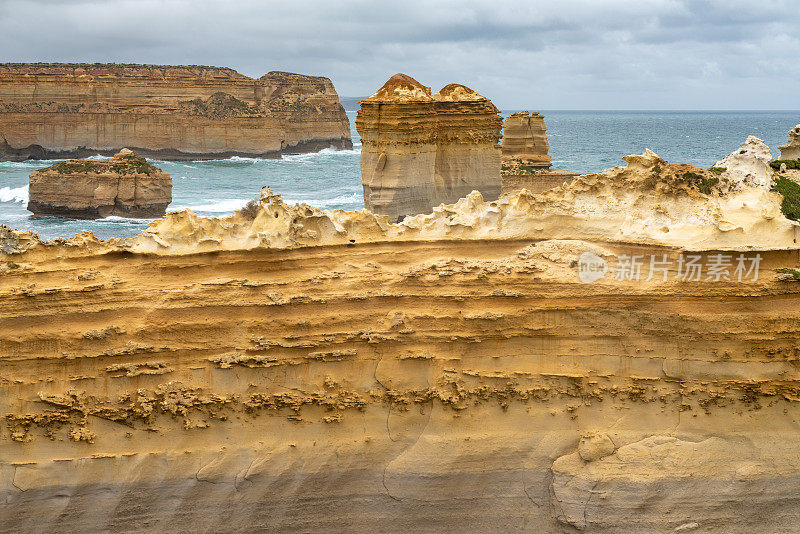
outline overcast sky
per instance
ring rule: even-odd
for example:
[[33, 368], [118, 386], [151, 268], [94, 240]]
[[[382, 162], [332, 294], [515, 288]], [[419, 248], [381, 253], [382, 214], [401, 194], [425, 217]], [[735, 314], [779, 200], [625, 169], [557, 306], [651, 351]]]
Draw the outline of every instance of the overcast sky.
[[0, 0], [0, 61], [64, 61], [205, 64], [231, 67], [255, 77], [274, 69], [329, 76], [342, 96], [371, 95], [392, 74], [403, 71], [436, 90], [450, 82], [464, 83], [493, 100], [502, 109], [800, 109], [800, 0], [652, 0], [484, 1], [284, 0], [277, 2], [246, 0], [122, 0], [116, 1]]

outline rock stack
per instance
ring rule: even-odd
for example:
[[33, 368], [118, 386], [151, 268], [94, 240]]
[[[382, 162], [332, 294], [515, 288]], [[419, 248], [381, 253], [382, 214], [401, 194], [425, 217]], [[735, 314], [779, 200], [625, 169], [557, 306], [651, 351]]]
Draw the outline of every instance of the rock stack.
[[31, 173], [29, 180], [29, 203], [27, 209], [38, 216], [56, 216], [86, 219], [93, 219], [115, 216], [134, 218], [155, 218], [163, 215], [172, 199], [172, 181], [170, 175], [151, 165], [144, 159], [126, 148], [109, 160], [75, 160], [65, 161]]
[[799, 124], [789, 131], [789, 139], [787, 143], [778, 147], [781, 152], [780, 160], [800, 160], [800, 124]]
[[505, 120], [503, 128], [502, 155], [504, 161], [514, 158], [518, 159], [533, 167], [546, 169], [551, 166], [551, 158], [548, 154], [549, 148], [546, 132], [546, 127], [543, 116], [537, 112], [522, 111], [513, 113]]
[[361, 171], [366, 209], [395, 220], [411, 214], [429, 212], [440, 203], [452, 203], [476, 189], [487, 199], [496, 199], [500, 193], [500, 130], [502, 122], [497, 109], [490, 100], [463, 85], [449, 84], [433, 95], [430, 88], [405, 74], [396, 74], [372, 96], [362, 101], [356, 124], [362, 139]]
[[537, 194], [570, 182], [578, 175], [567, 170], [551, 169], [551, 158], [548, 154], [549, 149], [544, 118], [539, 112], [521, 111], [512, 114], [504, 121], [502, 149], [502, 193], [523, 189]]

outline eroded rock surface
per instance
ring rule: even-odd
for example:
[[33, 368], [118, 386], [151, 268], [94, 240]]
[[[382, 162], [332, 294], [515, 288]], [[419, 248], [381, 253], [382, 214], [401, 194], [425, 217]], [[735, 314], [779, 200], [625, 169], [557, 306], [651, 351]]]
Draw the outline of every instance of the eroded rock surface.
[[234, 155], [276, 157], [285, 152], [308, 152], [330, 147], [351, 148], [349, 122], [331, 82], [328, 78], [273, 71], [255, 80], [230, 69], [214, 67], [101, 64], [0, 64], [0, 159], [20, 160], [111, 155], [127, 146], [141, 155], [163, 159], [195, 159], [229, 157]]
[[133, 218], [154, 218], [163, 216], [172, 199], [172, 181], [170, 175], [155, 167], [128, 149], [124, 149], [109, 160], [72, 160], [58, 163], [32, 173], [29, 180], [29, 201], [27, 209], [39, 216], [55, 216], [93, 219], [114, 216]]
[[721, 176], [729, 180], [733, 183], [743, 183], [765, 189], [772, 187], [774, 171], [769, 165], [772, 160], [771, 151], [764, 141], [754, 136], [749, 136], [746, 141], [741, 144], [739, 148], [715, 164], [714, 168], [721, 172]]
[[789, 139], [786, 144], [779, 146], [781, 153], [780, 160], [800, 160], [800, 125], [798, 125], [789, 131]]
[[551, 158], [548, 154], [549, 149], [544, 118], [540, 113], [524, 111], [513, 113], [505, 119], [503, 127], [502, 154], [504, 161], [514, 159], [519, 160], [525, 164], [535, 168], [548, 169], [551, 164]]
[[496, 199], [500, 194], [500, 152], [499, 145], [501, 121], [497, 110], [489, 100], [463, 85], [451, 84], [432, 95], [430, 88], [403, 74], [397, 74], [372, 96], [362, 101], [356, 124], [362, 139], [361, 168], [365, 207], [374, 213], [387, 216], [393, 221], [408, 215], [430, 212], [433, 207], [443, 203], [452, 203], [476, 189], [488, 199]]
[[[376, 214], [288, 205], [266, 188], [256, 209], [221, 218], [201, 218], [189, 211], [168, 214], [135, 239], [101, 241], [86, 232], [70, 240], [42, 242], [33, 234], [0, 228], [0, 531], [229, 531], [534, 532], [795, 532], [800, 521], [800, 370], [800, 286], [779, 276], [798, 265], [797, 224], [783, 217], [778, 193], [687, 165], [671, 164], [649, 151], [625, 158], [626, 165], [576, 179], [573, 183], [541, 195], [518, 192], [488, 203], [477, 193], [395, 225]], [[687, 278], [682, 260], [692, 257], [706, 267], [721, 255], [759, 257], [759, 275]], [[617, 277], [623, 259], [667, 262], [665, 276]], [[586, 254], [608, 265], [607, 273], [582, 284], [579, 259]]]

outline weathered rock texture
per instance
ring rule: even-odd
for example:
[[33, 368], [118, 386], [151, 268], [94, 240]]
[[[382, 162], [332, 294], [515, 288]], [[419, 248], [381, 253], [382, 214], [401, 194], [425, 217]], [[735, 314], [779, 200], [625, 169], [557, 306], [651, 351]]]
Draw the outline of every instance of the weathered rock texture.
[[540, 193], [570, 183], [579, 173], [556, 169], [550, 169], [552, 159], [548, 154], [549, 149], [544, 118], [540, 113], [524, 111], [511, 114], [504, 122], [503, 131], [501, 180], [503, 193], [524, 189], [534, 193]]
[[571, 183], [578, 176], [578, 173], [557, 169], [533, 169], [520, 165], [515, 165], [513, 161], [504, 162], [504, 167], [501, 173], [502, 185], [502, 192], [507, 193], [523, 189], [533, 193], [541, 193], [554, 188]]
[[431, 90], [409, 76], [397, 74], [372, 96], [362, 101], [356, 124], [362, 140], [361, 167], [365, 206], [369, 210], [395, 220], [407, 215], [430, 212], [433, 207], [443, 203], [452, 203], [476, 189], [488, 199], [498, 198], [501, 188], [499, 172], [501, 159], [499, 145], [501, 121], [496, 108], [488, 99], [462, 85], [450, 84], [431, 96]]
[[540, 113], [524, 111], [513, 113], [505, 120], [503, 126], [502, 153], [503, 160], [517, 159], [532, 167], [548, 169], [551, 165], [551, 158], [548, 154], [549, 149], [544, 118]]
[[0, 64], [0, 158], [13, 160], [80, 157], [96, 154], [111, 155], [126, 146], [142, 155], [164, 159], [196, 159], [241, 156], [280, 157], [281, 152], [306, 152], [334, 146], [340, 148], [352, 148], [348, 120], [330, 80], [326, 78], [272, 71], [258, 79], [252, 79], [228, 68], [105, 64]]
[[[86, 233], [61, 243], [43, 243], [31, 234], [0, 227], [0, 407], [4, 420], [0, 440], [0, 531], [304, 531], [614, 533], [673, 532], [796, 532], [800, 521], [800, 283], [782, 281], [778, 269], [798, 268], [797, 224], [782, 217], [779, 194], [687, 165], [672, 165], [650, 152], [625, 158], [628, 165], [587, 176], [539, 196], [521, 191], [487, 203], [476, 194], [394, 225], [371, 213], [289, 206], [265, 188], [257, 212], [202, 219], [188, 211], [168, 215], [134, 239], [101, 241]], [[762, 255], [758, 279], [684, 280], [677, 275], [678, 258], [691, 252], [704, 264], [720, 253]], [[623, 256], [673, 260], [667, 278], [617, 279], [612, 269]], [[608, 275], [592, 284], [580, 284], [575, 260], [587, 251], [611, 262]]]
[[163, 216], [172, 199], [172, 181], [170, 175], [155, 167], [128, 149], [124, 149], [109, 160], [70, 160], [33, 172], [30, 176], [28, 210], [39, 216], [55, 216], [92, 219], [113, 216], [140, 218], [154, 218]]
[[793, 129], [789, 131], [789, 139], [787, 143], [778, 147], [781, 152], [780, 160], [800, 160], [800, 125], [796, 125]]
[[746, 184], [762, 188], [768, 188], [772, 185], [774, 172], [770, 165], [772, 158], [771, 151], [764, 141], [754, 136], [749, 136], [745, 142], [735, 151], [716, 163], [713, 167], [721, 171], [722, 177], [737, 183]]

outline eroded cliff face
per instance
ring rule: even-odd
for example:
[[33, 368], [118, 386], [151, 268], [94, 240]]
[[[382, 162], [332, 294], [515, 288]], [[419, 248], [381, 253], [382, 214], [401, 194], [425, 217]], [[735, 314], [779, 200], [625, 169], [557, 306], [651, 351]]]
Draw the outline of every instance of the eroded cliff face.
[[[67, 241], [41, 243], [34, 235], [0, 227], [0, 408], [5, 422], [0, 438], [0, 530], [210, 531], [303, 530], [606, 532], [793, 532], [800, 523], [800, 372], [800, 284], [784, 270], [800, 267], [795, 223], [782, 217], [779, 194], [751, 183], [664, 161], [650, 152], [625, 158], [628, 165], [577, 179], [574, 183], [542, 196], [519, 192], [488, 203], [477, 194], [395, 225], [369, 212], [328, 211], [286, 204], [264, 189], [257, 213], [202, 219], [189, 212], [166, 215], [137, 239], [100, 241], [87, 233]], [[591, 283], [581, 283], [586, 255], [608, 269]], [[711, 267], [730, 256], [726, 276], [713, 276]], [[687, 273], [687, 262], [703, 266], [702, 277]], [[660, 262], [657, 276], [648, 277], [651, 257]], [[736, 275], [737, 256], [751, 269]], [[639, 277], [631, 270], [636, 257], [643, 266]]]
[[551, 164], [551, 159], [548, 153], [549, 147], [546, 132], [546, 127], [543, 116], [537, 112], [531, 113], [527, 111], [513, 113], [505, 120], [503, 126], [502, 154], [504, 162], [511, 159], [516, 159], [535, 168], [549, 168]]
[[793, 129], [789, 131], [789, 139], [786, 144], [778, 147], [781, 152], [780, 160], [800, 160], [800, 125], [796, 125]]
[[152, 218], [163, 216], [172, 199], [172, 181], [170, 175], [155, 167], [128, 149], [124, 149], [109, 160], [72, 160], [58, 163], [32, 173], [29, 180], [29, 202], [26, 208], [38, 216], [52, 216], [93, 219], [115, 216], [134, 218]]
[[449, 84], [433, 95], [430, 89], [409, 76], [397, 74], [372, 96], [362, 101], [356, 124], [362, 139], [361, 168], [366, 208], [375, 213], [387, 216], [393, 221], [404, 216], [427, 212], [442, 203], [452, 203], [476, 189], [489, 199], [496, 199], [500, 193], [500, 156], [499, 145], [501, 120], [495, 107], [489, 100], [463, 85]]
[[279, 157], [282, 152], [307, 152], [329, 147], [352, 148], [349, 123], [330, 79], [282, 72], [271, 72], [255, 81], [228, 68], [189, 66], [46, 64], [0, 64], [0, 158], [16, 160], [32, 158], [83, 157], [99, 153], [111, 155], [126, 146], [143, 155], [163, 159], [194, 159], [228, 157], [233, 155]]

